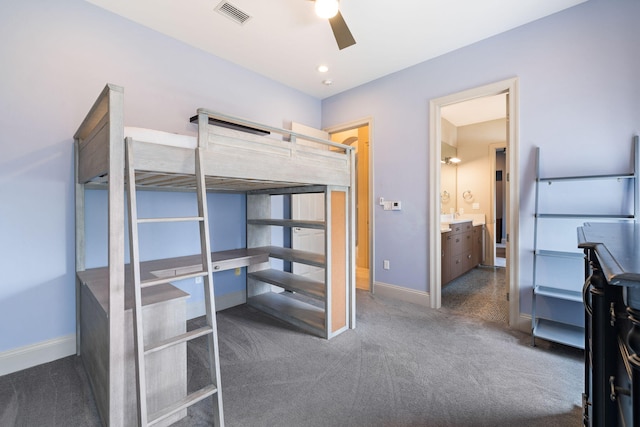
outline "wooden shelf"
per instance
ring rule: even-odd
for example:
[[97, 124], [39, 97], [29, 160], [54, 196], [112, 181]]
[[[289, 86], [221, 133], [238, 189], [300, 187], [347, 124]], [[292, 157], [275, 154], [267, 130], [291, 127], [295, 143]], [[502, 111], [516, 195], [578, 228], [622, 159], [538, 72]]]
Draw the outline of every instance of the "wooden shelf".
[[537, 318], [533, 330], [533, 335], [538, 338], [560, 343], [584, 350], [584, 328], [577, 326], [553, 321], [547, 319]]
[[267, 313], [274, 317], [278, 318], [320, 337], [326, 338], [325, 325], [325, 315], [324, 310], [309, 304], [278, 293], [268, 292], [247, 299], [247, 304]]
[[288, 261], [295, 262], [324, 268], [326, 264], [326, 259], [324, 255], [316, 253], [275, 246], [267, 246], [263, 247], [254, 248], [259, 251], [266, 252], [270, 255], [268, 256]]
[[257, 225], [263, 225], [278, 226], [292, 228], [299, 227], [297, 228], [318, 229], [325, 229], [325, 222], [321, 221], [306, 221], [286, 219], [251, 219], [246, 221], [248, 224]]
[[[348, 329], [350, 312], [356, 308], [350, 305], [350, 288], [349, 266], [351, 259], [349, 232], [350, 227], [349, 204], [349, 190], [323, 186], [311, 186], [251, 192], [247, 194], [247, 246], [257, 251], [267, 253], [271, 261], [249, 267], [247, 274], [247, 304], [319, 337], [330, 339]], [[274, 196], [284, 194], [299, 195], [317, 193], [320, 197], [292, 199], [289, 212], [283, 212], [290, 219], [272, 218]], [[300, 249], [280, 246], [280, 239], [273, 239], [273, 231], [291, 231], [291, 244], [286, 244]], [[307, 235], [315, 240], [311, 242], [298, 242], [295, 238], [307, 239]], [[287, 228], [290, 230], [274, 230], [274, 226]], [[278, 207], [282, 202], [278, 199], [274, 199]]]
[[309, 278], [280, 270], [268, 269], [250, 273], [248, 277], [280, 287], [293, 292], [297, 292], [304, 295], [324, 301], [326, 294], [325, 283], [309, 279]]

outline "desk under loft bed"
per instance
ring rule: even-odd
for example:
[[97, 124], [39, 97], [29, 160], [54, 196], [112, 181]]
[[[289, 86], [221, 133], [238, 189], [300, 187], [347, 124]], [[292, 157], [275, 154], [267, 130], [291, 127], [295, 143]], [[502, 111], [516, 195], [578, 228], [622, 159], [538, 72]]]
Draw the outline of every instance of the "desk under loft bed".
[[[136, 420], [132, 316], [132, 269], [125, 261], [126, 195], [125, 144], [136, 159], [135, 182], [137, 190], [196, 191], [196, 150], [200, 159], [206, 191], [242, 193], [247, 195], [247, 247], [211, 253], [212, 272], [247, 267], [247, 303], [310, 333], [329, 339], [355, 326], [354, 213], [354, 154], [351, 147], [202, 109], [192, 119], [198, 126], [197, 137], [124, 127], [123, 87], [107, 84], [75, 134], [76, 178], [77, 352], [82, 356], [104, 425], [129, 425]], [[147, 324], [145, 334], [161, 338], [186, 332], [185, 292], [169, 283], [151, 288], [142, 288], [142, 309]], [[108, 265], [89, 269], [85, 265], [85, 190], [94, 188], [108, 191]], [[186, 343], [147, 363], [147, 371], [172, 372], [161, 384], [150, 385], [149, 405], [166, 405], [166, 400], [186, 392]], [[273, 195], [320, 193], [324, 195], [325, 220], [320, 222], [296, 219], [271, 218], [271, 202]], [[271, 227], [324, 229], [325, 254], [318, 254], [275, 246], [271, 242]], [[186, 256], [142, 262], [139, 269], [142, 277], [171, 277], [202, 269], [201, 256]], [[271, 258], [324, 268], [324, 281], [314, 280], [272, 267]], [[164, 423], [172, 423], [186, 414], [186, 409]]]

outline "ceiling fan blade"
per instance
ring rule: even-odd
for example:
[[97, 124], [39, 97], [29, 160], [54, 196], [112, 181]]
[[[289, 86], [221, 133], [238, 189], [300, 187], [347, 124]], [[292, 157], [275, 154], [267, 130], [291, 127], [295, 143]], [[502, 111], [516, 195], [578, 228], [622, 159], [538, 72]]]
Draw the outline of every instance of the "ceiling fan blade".
[[339, 48], [341, 50], [347, 47], [354, 45], [356, 42], [351, 33], [344, 19], [339, 11], [334, 17], [329, 19], [330, 24], [335, 38]]

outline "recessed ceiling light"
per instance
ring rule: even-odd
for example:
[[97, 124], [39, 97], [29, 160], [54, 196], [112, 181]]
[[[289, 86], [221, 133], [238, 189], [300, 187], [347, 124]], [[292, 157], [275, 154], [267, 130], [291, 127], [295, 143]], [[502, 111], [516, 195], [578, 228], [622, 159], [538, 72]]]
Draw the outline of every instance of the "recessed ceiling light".
[[323, 84], [328, 86], [333, 84], [332, 80], [328, 79], [326, 79], [322, 81]]
[[328, 66], [324, 65], [320, 65], [317, 67], [317, 71], [321, 73], [325, 73], [328, 72], [329, 69]]

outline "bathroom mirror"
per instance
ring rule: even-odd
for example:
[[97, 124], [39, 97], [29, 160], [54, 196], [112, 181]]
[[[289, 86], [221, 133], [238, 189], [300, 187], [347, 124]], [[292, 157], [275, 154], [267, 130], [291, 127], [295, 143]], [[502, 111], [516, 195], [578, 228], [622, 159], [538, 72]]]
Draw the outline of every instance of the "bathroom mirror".
[[441, 142], [441, 161], [445, 163], [445, 159], [449, 158], [453, 158], [457, 157], [457, 148], [444, 142]]
[[440, 200], [441, 206], [440, 213], [446, 213], [455, 212], [457, 209], [456, 203], [457, 185], [457, 169], [455, 164], [449, 164], [445, 163], [445, 159], [448, 158], [457, 157], [457, 148], [443, 142], [441, 144], [441, 189]]

